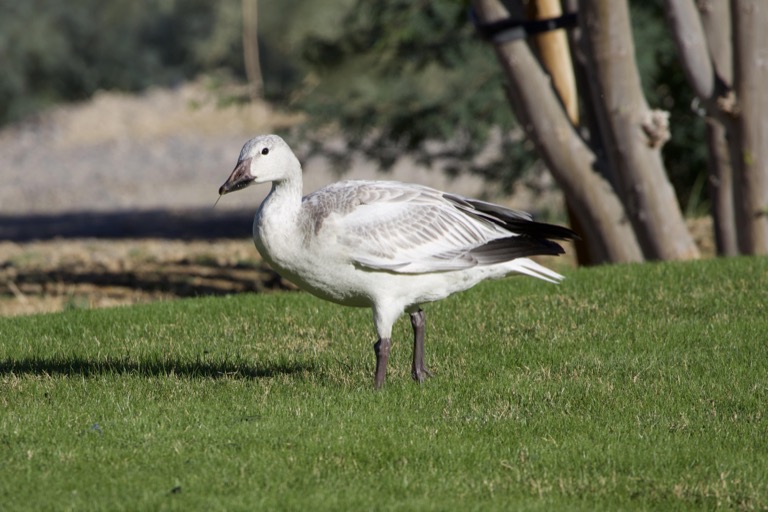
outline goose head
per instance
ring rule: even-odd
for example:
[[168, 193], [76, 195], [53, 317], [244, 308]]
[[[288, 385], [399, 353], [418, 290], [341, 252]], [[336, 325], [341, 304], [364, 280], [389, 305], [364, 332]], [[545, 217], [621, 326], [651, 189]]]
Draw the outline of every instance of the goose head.
[[219, 189], [219, 196], [242, 189], [254, 184], [283, 181], [301, 176], [301, 167], [298, 160], [286, 142], [280, 137], [276, 135], [261, 135], [250, 140], [242, 147], [236, 166], [226, 181]]

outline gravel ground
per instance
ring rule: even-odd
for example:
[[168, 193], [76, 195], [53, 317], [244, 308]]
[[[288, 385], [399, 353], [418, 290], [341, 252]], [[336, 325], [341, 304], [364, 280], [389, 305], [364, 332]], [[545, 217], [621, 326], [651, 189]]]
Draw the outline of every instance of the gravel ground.
[[[291, 126], [298, 118], [278, 113], [263, 104], [217, 108], [201, 85], [189, 84], [174, 90], [154, 89], [138, 96], [115, 93], [100, 93], [87, 103], [55, 108], [33, 120], [0, 131], [0, 172], [6, 185], [0, 189], [0, 215], [8, 216], [81, 212], [111, 212], [123, 210], [171, 210], [210, 209], [217, 197], [217, 191], [233, 167], [242, 144], [253, 135]], [[482, 183], [473, 177], [450, 180], [441, 174], [417, 166], [404, 158], [386, 177], [424, 183], [451, 191], [474, 194], [482, 190]], [[320, 157], [305, 161], [305, 189], [310, 191], [336, 180], [337, 176]], [[223, 198], [216, 209], [254, 208], [269, 188], [261, 188]], [[375, 165], [358, 161], [349, 177], [368, 179], [377, 176]]]
[[[189, 91], [183, 90], [176, 93], [158, 90], [139, 97], [110, 94], [100, 94], [91, 103], [54, 109], [35, 120], [4, 130], [0, 135], [0, 168], [8, 186], [0, 190], [0, 214], [44, 214], [79, 211], [113, 211], [122, 209], [185, 208], [211, 204], [215, 198], [216, 183], [226, 172], [225, 162], [230, 165], [242, 136], [231, 132], [219, 135], [183, 132], [187, 125], [183, 119], [175, 119], [179, 132], [162, 123], [164, 116], [184, 107]], [[189, 111], [187, 122], [194, 123], [204, 113]], [[154, 125], [146, 119], [147, 112], [158, 115]], [[269, 117], [268, 112], [254, 112], [254, 118]], [[255, 127], [256, 131], [266, 129], [266, 125]]]
[[[260, 187], [224, 197], [213, 210], [218, 188], [233, 167], [242, 144], [253, 135], [291, 126], [299, 120], [275, 111], [264, 104], [218, 108], [202, 84], [188, 84], [173, 90], [154, 89], [140, 95], [101, 92], [85, 103], [54, 108], [32, 120], [0, 130], [0, 173], [6, 186], [0, 187], [0, 316], [55, 311], [73, 307], [101, 307], [186, 296], [252, 291], [289, 286], [261, 265], [249, 235], [252, 215], [269, 187]], [[440, 173], [421, 168], [404, 158], [385, 178], [423, 183], [460, 193], [477, 194], [483, 183], [470, 177], [451, 181]], [[305, 162], [305, 189], [311, 191], [339, 178], [320, 157]], [[359, 162], [348, 176], [367, 180], [381, 176], [370, 162]]]

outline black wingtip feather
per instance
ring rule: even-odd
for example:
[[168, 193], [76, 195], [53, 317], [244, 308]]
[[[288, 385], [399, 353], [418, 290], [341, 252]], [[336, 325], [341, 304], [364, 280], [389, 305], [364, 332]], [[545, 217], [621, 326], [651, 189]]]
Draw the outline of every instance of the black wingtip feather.
[[479, 216], [504, 228], [516, 234], [535, 239], [574, 240], [581, 240], [580, 236], [567, 227], [533, 221], [527, 213], [512, 210], [496, 204], [446, 193], [444, 197], [460, 209], [468, 213]]
[[491, 241], [470, 251], [471, 255], [476, 258], [479, 263], [484, 264], [493, 264], [520, 258], [539, 255], [555, 255], [563, 254], [565, 251], [559, 244], [550, 240], [538, 238], [533, 238], [525, 236], [512, 236]]
[[561, 240], [565, 241], [572, 240], [580, 240], [579, 235], [570, 229], [563, 226], [556, 225], [532, 221], [514, 221], [505, 223], [504, 227], [515, 233], [525, 236], [548, 239]]

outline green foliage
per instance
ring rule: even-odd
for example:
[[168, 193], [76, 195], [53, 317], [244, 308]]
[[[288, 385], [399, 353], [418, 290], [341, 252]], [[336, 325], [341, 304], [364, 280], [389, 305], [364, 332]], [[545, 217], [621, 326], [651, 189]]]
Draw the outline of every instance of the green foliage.
[[493, 282], [428, 307], [427, 363], [436, 376], [420, 387], [409, 379], [409, 324], [404, 320], [396, 326], [389, 379], [383, 392], [372, 391], [373, 336], [369, 311], [342, 308], [297, 292], [210, 298], [105, 310], [72, 310], [59, 314], [0, 320], [0, 500], [4, 510], [89, 509], [253, 510], [292, 509], [333, 510], [570, 510], [699, 510], [719, 507], [758, 510], [768, 507], [768, 451], [764, 405], [768, 399], [768, 259], [739, 259], [604, 267], [574, 270], [560, 287], [521, 277]]
[[[488, 47], [477, 38], [467, 16], [466, 5], [452, 0], [439, 0], [427, 3], [416, 3], [405, 0], [390, 2], [374, 2], [359, 0], [342, 21], [343, 31], [332, 37], [312, 37], [306, 41], [304, 55], [313, 73], [295, 105], [310, 114], [310, 125], [305, 133], [310, 136], [323, 126], [334, 125], [342, 130], [348, 147], [335, 154], [327, 147], [323, 149], [343, 162], [351, 155], [349, 149], [366, 154], [386, 168], [405, 152], [414, 153], [425, 163], [441, 162], [451, 172], [472, 171], [497, 179], [501, 176], [507, 189], [531, 161], [530, 149], [521, 144], [519, 138], [502, 137], [500, 154], [488, 161], [475, 160], [494, 134], [511, 132], [513, 120], [505, 99], [502, 75]], [[315, 139], [319, 146], [326, 133], [321, 131]]]
[[[211, 24], [206, 21], [216, 14], [212, 3], [201, 0], [127, 2], [103, 2], [95, 0], [80, 0], [69, 2], [46, 0], [23, 1], [2, 0], [4, 16], [0, 17], [0, 52], [4, 65], [3, 77], [0, 81], [0, 122], [18, 119], [42, 107], [60, 101], [86, 98], [99, 89], [139, 90], [151, 84], [169, 85], [193, 75], [207, 59], [199, 53], [198, 42], [210, 40]], [[220, 61], [231, 66], [236, 63]]]
[[306, 80], [308, 69], [302, 55], [305, 39], [316, 37], [332, 37], [343, 29], [339, 21], [354, 0], [282, 0], [278, 2], [259, 1], [259, 38], [261, 62], [264, 71], [265, 95], [268, 100], [284, 105], [288, 105]]
[[[0, 81], [0, 124], [21, 119], [57, 102], [85, 99], [100, 89], [139, 91], [151, 85], [170, 86], [203, 73], [216, 75], [216, 81], [223, 83], [244, 80], [242, 37], [241, 0], [210, 2], [203, 0], [113, 0], [109, 2], [94, 0], [74, 0], [67, 2], [48, 0], [0, 0], [0, 57], [4, 66]], [[267, 96], [274, 101], [288, 101], [307, 71], [300, 57], [302, 41], [309, 35], [329, 35], [338, 30], [339, 13], [348, 6], [350, 0], [318, 2], [306, 0], [282, 0], [278, 2], [259, 2], [260, 52]]]

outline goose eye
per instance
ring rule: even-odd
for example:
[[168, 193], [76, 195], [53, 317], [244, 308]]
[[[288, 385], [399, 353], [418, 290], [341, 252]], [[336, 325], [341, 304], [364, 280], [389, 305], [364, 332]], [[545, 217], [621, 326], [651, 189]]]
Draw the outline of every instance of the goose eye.
[[267, 148], [263, 148], [261, 152], [262, 155], [267, 155], [269, 153], [269, 149]]

